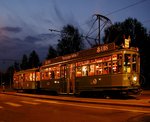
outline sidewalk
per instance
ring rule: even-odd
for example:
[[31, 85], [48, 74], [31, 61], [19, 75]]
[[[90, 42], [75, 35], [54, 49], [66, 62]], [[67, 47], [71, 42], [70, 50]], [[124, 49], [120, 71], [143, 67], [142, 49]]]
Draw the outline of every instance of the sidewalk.
[[[21, 93], [17, 93], [13, 91], [10, 91], [6, 90], [6, 92], [1, 92], [1, 93], [9, 95], [21, 96], [35, 98], [41, 99], [54, 100], [63, 101], [74, 102], [85, 103], [94, 104], [109, 105], [125, 106], [136, 107], [143, 107], [150, 108], [150, 98], [148, 99], [143, 99], [145, 100], [141, 99], [137, 100], [138, 99], [124, 99], [126, 100], [122, 99], [106, 99], [90, 98], [84, 98], [74, 97], [60, 96], [62, 95], [58, 96], [43, 95], [35, 94], [29, 94]], [[146, 94], [144, 93], [148, 94], [150, 93], [149, 91], [147, 91], [145, 92], [143, 93]]]

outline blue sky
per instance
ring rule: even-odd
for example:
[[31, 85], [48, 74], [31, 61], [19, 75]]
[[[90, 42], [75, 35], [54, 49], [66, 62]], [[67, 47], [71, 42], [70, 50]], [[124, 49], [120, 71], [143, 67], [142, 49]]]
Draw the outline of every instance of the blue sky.
[[44, 59], [47, 53], [49, 45], [53, 45], [57, 44], [57, 38], [59, 38], [58, 34], [53, 34], [47, 29], [51, 28], [54, 29], [61, 30], [63, 26], [67, 24], [71, 24], [79, 28], [82, 33], [85, 34], [88, 32], [89, 27], [88, 23], [92, 20], [92, 16], [95, 14], [99, 14], [106, 15], [113, 23], [117, 22], [121, 22], [130, 17], [135, 18], [143, 24], [143, 26], [150, 30], [150, 13], [149, 15], [150, 7], [150, 0], [0, 0], [0, 59], [17, 59], [15, 60], [21, 59], [23, 54], [29, 54], [32, 50], [36, 50], [41, 60]]

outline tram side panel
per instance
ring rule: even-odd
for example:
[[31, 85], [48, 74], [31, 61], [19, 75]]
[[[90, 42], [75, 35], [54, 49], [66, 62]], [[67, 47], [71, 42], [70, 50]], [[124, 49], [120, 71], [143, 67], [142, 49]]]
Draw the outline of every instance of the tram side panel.
[[88, 77], [84, 77], [76, 78], [76, 92], [80, 94], [82, 92], [87, 91], [91, 92], [90, 91], [92, 92], [94, 91], [96, 92], [107, 91], [111, 90], [115, 87], [119, 85], [120, 84], [114, 85], [112, 85], [113, 83], [110, 75], [103, 75], [101, 76], [96, 76]]
[[61, 81], [57, 79], [54, 79], [50, 80], [41, 80], [40, 83], [40, 90], [47, 91], [57, 91], [55, 92], [59, 91], [61, 82], [59, 82]]
[[138, 93], [138, 91], [140, 87], [138, 75], [137, 74], [137, 78], [135, 82], [134, 79], [135, 75], [134, 77], [132, 74], [118, 74], [114, 75], [104, 75], [100, 76], [84, 77], [76, 78], [76, 91], [79, 95], [82, 92], [87, 91], [91, 92], [95, 91], [100, 92], [104, 91], [105, 93], [105, 91], [114, 92], [112, 91], [120, 93], [123, 92], [130, 93], [134, 93], [132, 94]]

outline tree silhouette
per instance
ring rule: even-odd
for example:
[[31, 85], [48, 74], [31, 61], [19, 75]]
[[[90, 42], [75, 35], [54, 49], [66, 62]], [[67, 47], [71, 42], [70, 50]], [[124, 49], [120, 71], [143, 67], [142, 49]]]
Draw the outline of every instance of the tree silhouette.
[[66, 25], [68, 26], [64, 26], [61, 32], [61, 38], [62, 39], [58, 40], [57, 49], [58, 55], [63, 55], [73, 53], [79, 51], [83, 49], [83, 42], [81, 34], [80, 35], [78, 29], [71, 25]]
[[28, 62], [28, 58], [26, 54], [24, 54], [22, 60], [21, 64], [20, 65], [21, 70], [24, 70], [29, 68]]
[[36, 68], [40, 66], [40, 62], [38, 54], [33, 50], [30, 54], [29, 57], [29, 63], [28, 61], [29, 65], [29, 68]]
[[150, 36], [147, 32], [146, 28], [144, 28], [140, 22], [135, 19], [129, 18], [122, 22], [118, 22], [106, 29], [105, 32], [104, 43], [107, 43], [114, 42], [118, 45], [120, 45], [124, 41], [123, 37], [125, 34], [126, 38], [129, 36], [131, 37], [131, 46], [136, 47], [140, 48], [139, 49], [141, 61], [141, 75], [143, 75], [145, 77], [146, 81], [144, 85], [146, 87], [150, 87], [150, 69], [149, 71], [150, 63], [150, 55], [148, 54], [150, 51], [149, 44], [150, 46]]
[[50, 44], [48, 52], [46, 59], [49, 59], [57, 57], [57, 52]]

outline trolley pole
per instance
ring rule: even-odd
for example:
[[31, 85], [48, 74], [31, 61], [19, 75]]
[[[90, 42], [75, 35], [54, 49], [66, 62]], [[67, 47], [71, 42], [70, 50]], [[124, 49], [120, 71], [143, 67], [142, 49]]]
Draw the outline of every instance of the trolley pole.
[[99, 14], [95, 15], [97, 16], [98, 22], [98, 43], [100, 46], [100, 15]]

